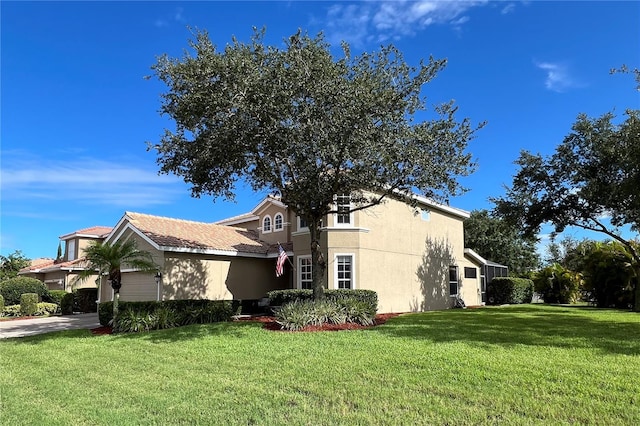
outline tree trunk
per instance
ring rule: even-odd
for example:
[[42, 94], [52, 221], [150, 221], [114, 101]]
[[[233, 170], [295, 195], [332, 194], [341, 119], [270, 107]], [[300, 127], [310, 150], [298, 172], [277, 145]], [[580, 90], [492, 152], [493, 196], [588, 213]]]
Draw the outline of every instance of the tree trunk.
[[319, 244], [320, 236], [320, 226], [321, 218], [313, 218], [309, 222], [309, 227], [311, 243], [312, 272], [313, 292], [313, 300], [320, 300], [324, 298], [324, 276], [326, 268], [326, 263]]
[[636, 260], [635, 273], [635, 277], [636, 281], [635, 282], [635, 288], [634, 296], [633, 311], [636, 312], [640, 312], [640, 264]]

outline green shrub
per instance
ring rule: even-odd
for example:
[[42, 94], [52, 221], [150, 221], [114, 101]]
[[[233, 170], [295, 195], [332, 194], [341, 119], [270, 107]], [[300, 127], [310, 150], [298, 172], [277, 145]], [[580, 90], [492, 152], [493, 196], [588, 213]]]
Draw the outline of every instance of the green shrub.
[[61, 304], [62, 299], [67, 292], [64, 290], [49, 290], [48, 294], [48, 298], [47, 302], [54, 303], [60, 306]]
[[[240, 307], [239, 302], [233, 301], [209, 300], [204, 299], [200, 300], [179, 300], [128, 302], [119, 301], [119, 317], [114, 326], [115, 331], [140, 331], [169, 328], [185, 325], [229, 321]], [[113, 317], [113, 302], [104, 302], [99, 304], [98, 313], [100, 324], [104, 326], [110, 325]], [[135, 315], [136, 321], [132, 320]]]
[[2, 316], [5, 317], [19, 317], [22, 315], [21, 312], [21, 307], [18, 303], [18, 305], [9, 305], [5, 306], [2, 312]]
[[580, 274], [569, 270], [558, 264], [554, 264], [536, 273], [533, 280], [535, 290], [543, 299], [545, 303], [558, 303], [562, 304], [575, 303], [578, 299], [580, 294], [581, 282]]
[[35, 311], [34, 316], [43, 316], [54, 315], [58, 313], [59, 313], [59, 305], [52, 303], [45, 302], [41, 302], [37, 304], [36, 313]]
[[75, 304], [75, 297], [74, 293], [66, 293], [63, 296], [61, 300], [60, 306], [61, 314], [64, 315], [72, 315], [74, 310]]
[[38, 294], [34, 293], [26, 293], [21, 295], [20, 302], [20, 311], [23, 316], [32, 316], [36, 313], [38, 304], [39, 298]]
[[307, 326], [319, 326], [325, 324], [335, 324], [354, 323], [364, 325], [373, 325], [375, 320], [375, 312], [371, 314], [371, 306], [369, 302], [361, 300], [357, 298], [345, 298], [341, 300], [336, 300], [326, 299], [317, 301], [311, 300], [297, 300], [287, 303], [276, 310], [276, 320], [285, 330], [300, 330]]
[[5, 304], [4, 302], [4, 298], [0, 293], [0, 315], [3, 312]]
[[504, 304], [514, 304], [531, 303], [533, 295], [533, 281], [525, 278], [501, 277], [496, 277], [487, 285], [487, 297], [489, 304], [493, 304], [497, 305]]
[[[361, 302], [367, 306], [365, 311], [374, 318], [377, 312], [378, 302], [377, 292], [371, 290], [355, 289], [356, 290], [342, 289], [335, 289], [331, 290], [325, 290], [325, 300], [339, 301], [352, 300]], [[270, 305], [273, 307], [283, 306], [290, 302], [297, 301], [311, 300], [313, 296], [312, 290], [304, 289], [305, 290], [293, 289], [286, 290], [277, 290], [266, 293], [270, 301]]]
[[76, 295], [76, 304], [79, 312], [86, 313], [90, 313], [97, 312], [97, 305], [96, 301], [98, 296], [98, 288], [80, 288], [75, 291]]
[[40, 300], [44, 299], [47, 300], [48, 295], [48, 291], [44, 283], [34, 278], [18, 276], [18, 277], [11, 278], [0, 283], [0, 293], [4, 298], [6, 305], [15, 305], [20, 304], [20, 299], [22, 294], [31, 293], [37, 294]]

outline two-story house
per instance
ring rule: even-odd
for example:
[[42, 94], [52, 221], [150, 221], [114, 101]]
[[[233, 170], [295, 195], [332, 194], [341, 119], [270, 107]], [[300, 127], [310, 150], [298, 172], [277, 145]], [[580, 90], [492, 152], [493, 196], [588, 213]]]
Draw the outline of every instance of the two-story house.
[[[205, 223], [127, 212], [106, 238], [107, 243], [134, 237], [140, 248], [150, 251], [161, 272], [156, 277], [131, 270], [124, 270], [121, 300], [154, 300], [196, 298], [223, 299], [261, 299], [269, 290], [291, 288], [310, 288], [312, 272], [309, 231], [303, 220], [277, 198], [268, 196], [250, 212], [213, 223]], [[320, 244], [327, 266], [325, 281], [328, 288], [350, 288], [371, 289], [379, 294], [379, 312], [405, 312], [450, 308], [458, 296], [468, 305], [481, 305], [484, 297], [486, 261], [472, 251], [464, 248], [463, 221], [470, 216], [467, 212], [417, 197], [417, 209], [391, 199], [380, 205], [355, 212], [348, 213], [349, 197], [336, 197], [336, 211], [343, 211], [324, 218]], [[285, 274], [276, 278], [275, 268], [279, 244], [285, 249], [291, 262], [285, 264]], [[100, 301], [112, 300], [113, 294], [108, 285], [101, 285]]]
[[81, 281], [76, 280], [77, 275], [82, 271], [86, 269], [84, 264], [83, 251], [91, 242], [103, 241], [113, 228], [102, 226], [95, 226], [60, 236], [61, 243], [64, 243], [64, 249], [62, 257], [58, 259], [38, 259], [31, 262], [31, 265], [19, 271], [19, 275], [36, 278], [45, 283], [49, 290], [65, 290], [69, 292], [74, 288], [91, 287], [96, 287], [95, 278], [91, 278]]

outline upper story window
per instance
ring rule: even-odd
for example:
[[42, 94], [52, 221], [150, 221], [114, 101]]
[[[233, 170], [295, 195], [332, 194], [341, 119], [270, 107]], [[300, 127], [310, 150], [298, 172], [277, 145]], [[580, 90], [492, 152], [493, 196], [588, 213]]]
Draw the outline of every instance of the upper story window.
[[297, 217], [298, 221], [298, 228], [297, 226], [298, 231], [300, 231], [308, 228], [308, 224], [306, 220], [303, 217], [299, 216]]
[[283, 216], [281, 213], [277, 213], [274, 217], [274, 231], [279, 231], [283, 230], [284, 224]]
[[263, 218], [262, 231], [264, 233], [268, 233], [272, 231], [271, 217], [270, 216], [266, 216]]
[[76, 259], [76, 243], [75, 239], [70, 239], [72, 240], [67, 240], [67, 261], [71, 261]]
[[456, 266], [449, 266], [449, 292], [450, 296], [457, 296], [459, 291], [458, 274], [458, 267]]
[[335, 216], [335, 226], [347, 226], [352, 224], [350, 198], [350, 194], [340, 194], [336, 196], [336, 208], [337, 212]]

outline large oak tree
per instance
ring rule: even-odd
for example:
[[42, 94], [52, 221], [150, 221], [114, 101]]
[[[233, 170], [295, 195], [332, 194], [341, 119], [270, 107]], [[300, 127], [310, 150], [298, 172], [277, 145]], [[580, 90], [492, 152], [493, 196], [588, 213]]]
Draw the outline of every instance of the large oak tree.
[[[614, 115], [609, 113], [595, 119], [580, 115], [569, 134], [556, 149], [554, 154], [547, 157], [523, 151], [516, 163], [520, 168], [505, 196], [496, 200], [496, 211], [531, 235], [536, 234], [544, 223], [551, 223], [559, 234], [569, 225], [602, 233], [624, 245], [632, 257], [636, 277], [640, 276], [640, 253], [631, 239], [625, 237], [621, 231], [621, 226], [630, 225], [633, 231], [638, 231], [640, 222], [640, 110], [628, 110], [623, 121], [616, 124]], [[636, 285], [634, 310], [640, 311], [640, 285]]]
[[463, 191], [457, 179], [472, 172], [474, 166], [466, 150], [468, 142], [481, 125], [473, 127], [467, 118], [457, 122], [453, 102], [436, 105], [427, 119], [419, 119], [417, 113], [427, 109], [421, 88], [445, 67], [446, 61], [431, 58], [417, 67], [409, 66], [395, 47], [387, 46], [375, 52], [352, 56], [348, 45], [343, 43], [341, 57], [335, 58], [322, 35], [312, 37], [300, 31], [284, 41], [280, 47], [264, 45], [264, 30], [255, 30], [248, 44], [235, 39], [221, 50], [214, 46], [206, 32], [198, 31], [182, 58], [159, 57], [153, 68], [156, 76], [169, 87], [162, 97], [161, 113], [175, 121], [175, 130], [167, 130], [159, 143], [154, 146], [161, 172], [179, 175], [190, 185], [193, 197], [206, 194], [233, 200], [236, 182], [244, 179], [256, 191], [272, 191], [310, 226], [314, 296], [323, 297], [324, 262], [318, 247], [322, 218], [336, 210], [335, 195], [351, 195], [351, 212], [378, 204], [390, 196], [410, 203], [412, 191], [442, 202]]

